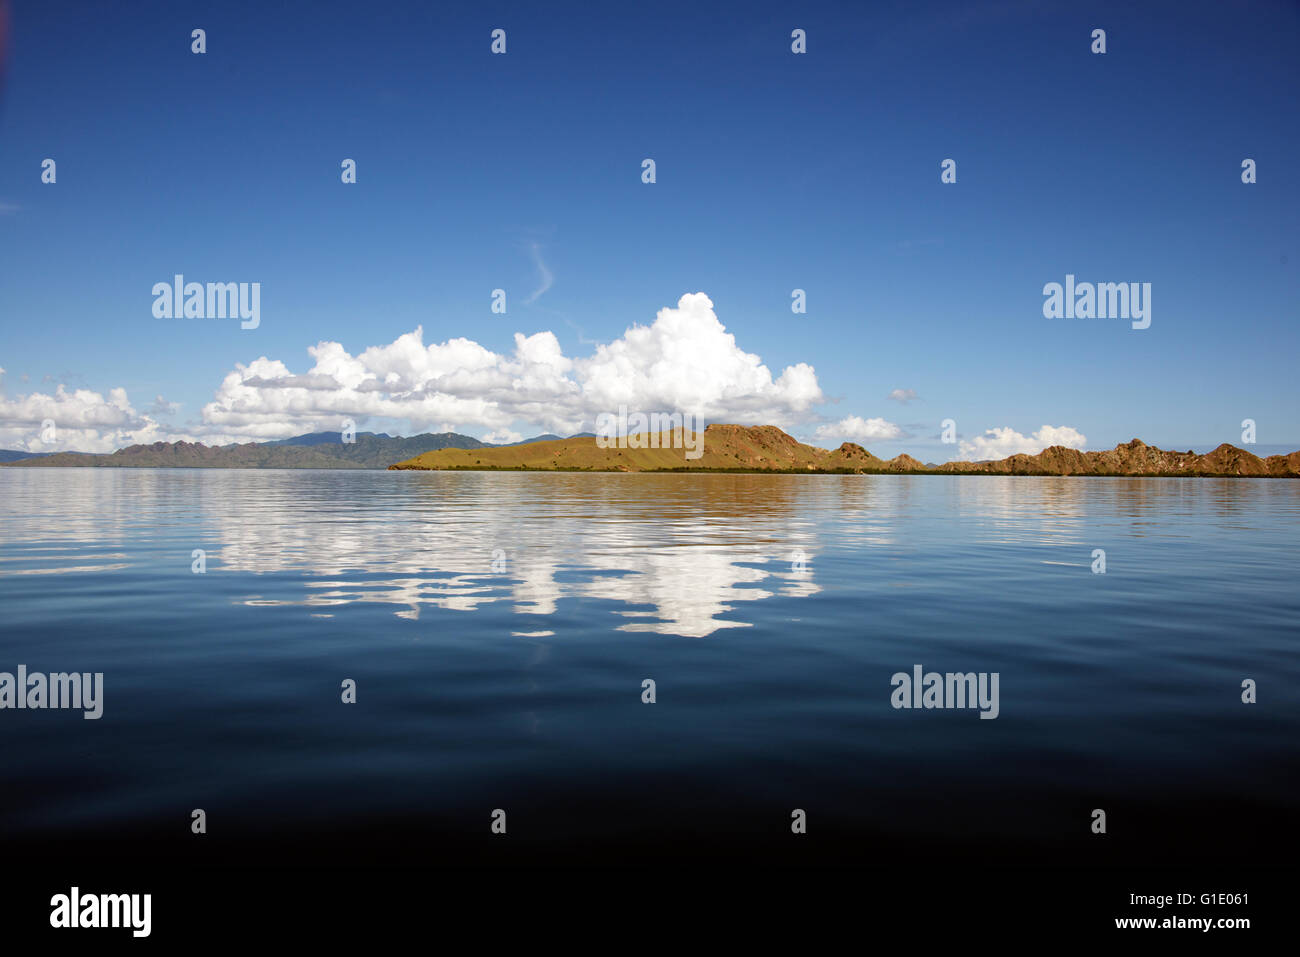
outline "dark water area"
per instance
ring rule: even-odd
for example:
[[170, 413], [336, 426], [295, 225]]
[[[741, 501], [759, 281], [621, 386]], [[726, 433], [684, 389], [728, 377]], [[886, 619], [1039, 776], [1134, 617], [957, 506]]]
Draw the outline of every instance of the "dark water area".
[[[697, 863], [938, 867], [1264, 864], [1296, 843], [1300, 772], [1300, 589], [1297, 584], [1300, 481], [892, 476], [631, 475], [157, 470], [11, 469], [0, 472], [0, 672], [103, 672], [102, 717], [87, 721], [79, 710], [0, 709], [0, 846], [13, 861], [117, 857], [139, 864], [521, 866]], [[996, 719], [975, 708], [894, 708], [894, 674], [927, 671], [999, 675]], [[191, 811], [206, 811], [207, 834], [191, 834]], [[1092, 834], [1093, 809], [1106, 811], [1106, 834]], [[806, 812], [807, 834], [791, 833], [794, 810]], [[506, 812], [506, 835], [491, 833], [494, 810]], [[1258, 703], [1242, 703], [1244, 680], [1256, 682]], [[341, 701], [344, 680], [356, 681], [356, 703]], [[655, 681], [655, 703], [642, 703], [644, 680]]]

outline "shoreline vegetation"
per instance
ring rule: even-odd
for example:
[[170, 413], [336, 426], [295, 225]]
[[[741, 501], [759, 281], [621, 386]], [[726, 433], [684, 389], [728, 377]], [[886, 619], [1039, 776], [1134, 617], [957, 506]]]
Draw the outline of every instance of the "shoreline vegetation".
[[1166, 451], [1134, 439], [1111, 450], [1086, 452], [1055, 445], [1035, 454], [1018, 454], [998, 461], [923, 463], [905, 453], [884, 461], [857, 444], [845, 442], [833, 451], [803, 444], [777, 427], [713, 424], [699, 432], [642, 433], [614, 441], [585, 434], [568, 438], [544, 436], [510, 445], [492, 445], [453, 432], [401, 437], [363, 433], [345, 443], [340, 433], [318, 433], [275, 442], [212, 446], [189, 442], [164, 442], [132, 446], [107, 454], [67, 452], [38, 454], [5, 452], [4, 456], [29, 456], [0, 462], [0, 468], [38, 467], [300, 469], [361, 469], [403, 471], [520, 471], [784, 474], [1020, 475], [1029, 476], [1300, 478], [1300, 451], [1261, 458], [1227, 443], [1207, 453]]

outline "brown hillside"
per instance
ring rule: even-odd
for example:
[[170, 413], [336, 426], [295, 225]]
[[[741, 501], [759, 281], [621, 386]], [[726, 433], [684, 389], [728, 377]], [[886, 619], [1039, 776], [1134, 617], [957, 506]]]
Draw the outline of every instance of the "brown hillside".
[[705, 471], [769, 471], [1025, 475], [1300, 476], [1300, 452], [1263, 459], [1226, 444], [1205, 455], [1160, 450], [1135, 439], [1108, 451], [1086, 452], [1053, 445], [1035, 455], [1018, 454], [996, 462], [955, 462], [932, 468], [905, 454], [885, 462], [858, 445], [846, 442], [833, 451], [803, 444], [774, 426], [708, 425], [703, 434], [703, 455], [693, 459], [685, 458], [684, 439], [698, 440], [699, 434], [680, 432], [632, 437], [641, 448], [600, 448], [592, 437], [539, 442], [505, 448], [441, 449], [389, 466], [395, 470], [481, 469], [628, 471], [696, 470]]
[[396, 470], [482, 469], [630, 471], [693, 470], [794, 471], [868, 471], [881, 469], [884, 463], [859, 446], [847, 442], [834, 452], [806, 445], [773, 426], [748, 427], [724, 424], [708, 425], [703, 434], [702, 456], [687, 459], [685, 447], [688, 443], [698, 448], [699, 434], [678, 431], [631, 437], [641, 448], [600, 448], [595, 437], [581, 437], [508, 447], [467, 450], [447, 449], [429, 452], [389, 467]]

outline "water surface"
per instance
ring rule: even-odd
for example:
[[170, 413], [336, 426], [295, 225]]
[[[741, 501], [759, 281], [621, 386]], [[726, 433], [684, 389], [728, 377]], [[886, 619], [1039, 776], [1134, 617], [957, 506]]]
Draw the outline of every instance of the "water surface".
[[[0, 469], [0, 670], [104, 672], [104, 716], [96, 722], [65, 711], [0, 711], [0, 841], [14, 855], [123, 848], [135, 858], [222, 862], [575, 863], [693, 858], [878, 864], [911, 858], [1077, 864], [1229, 861], [1296, 836], [1300, 683], [1296, 533], [1300, 530], [1300, 482], [1270, 480], [37, 469]], [[927, 670], [1000, 673], [1000, 717], [982, 721], [974, 710], [894, 710], [890, 677], [918, 663]], [[508, 841], [489, 834], [490, 813], [507, 810]], [[1088, 833], [1093, 807], [1109, 814], [1105, 839]], [[209, 834], [189, 834], [191, 809], [207, 810]], [[808, 834], [790, 835], [790, 813], [807, 811]], [[1258, 682], [1258, 704], [1241, 703], [1244, 678]], [[341, 703], [340, 684], [356, 680], [357, 704]], [[641, 703], [645, 678], [656, 681], [657, 703]], [[1097, 548], [1106, 550], [1106, 574], [1091, 571]]]

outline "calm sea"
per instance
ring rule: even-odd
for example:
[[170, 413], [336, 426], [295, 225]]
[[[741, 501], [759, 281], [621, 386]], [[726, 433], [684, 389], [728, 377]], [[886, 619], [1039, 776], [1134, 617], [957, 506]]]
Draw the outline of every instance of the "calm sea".
[[[35, 469], [0, 469], [0, 672], [103, 672], [103, 717], [86, 721], [79, 711], [0, 710], [0, 846], [20, 859], [120, 851], [137, 861], [466, 864], [692, 860], [882, 864], [894, 862], [1212, 863], [1294, 844], [1300, 800], [1300, 588], [1297, 583], [1300, 481], [1268, 480]], [[999, 674], [997, 718], [970, 708], [893, 708], [891, 676], [923, 671]], [[206, 811], [207, 835], [191, 835], [192, 810]], [[1092, 834], [1093, 809], [1106, 811], [1107, 834]], [[496, 810], [505, 811], [506, 837], [490, 832]], [[795, 809], [806, 813], [807, 834], [791, 833]], [[1256, 682], [1257, 704], [1242, 703], [1245, 680]], [[355, 681], [356, 703], [342, 702], [345, 680]]]

